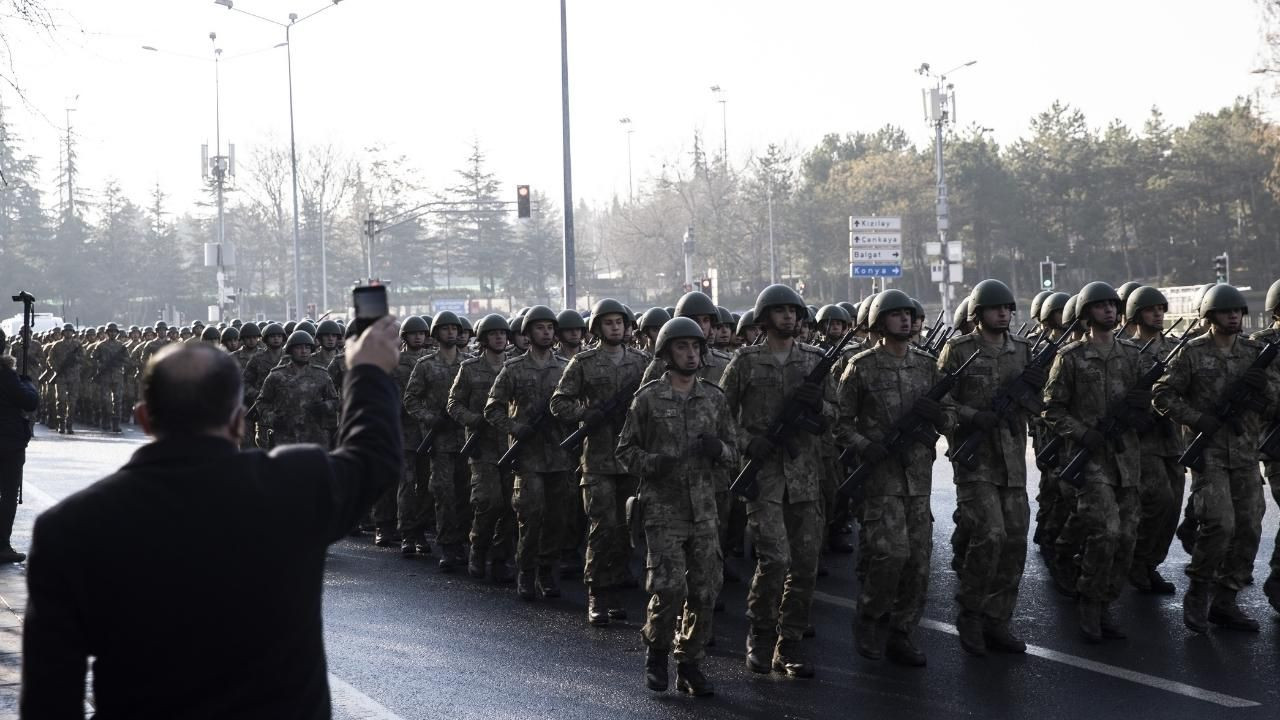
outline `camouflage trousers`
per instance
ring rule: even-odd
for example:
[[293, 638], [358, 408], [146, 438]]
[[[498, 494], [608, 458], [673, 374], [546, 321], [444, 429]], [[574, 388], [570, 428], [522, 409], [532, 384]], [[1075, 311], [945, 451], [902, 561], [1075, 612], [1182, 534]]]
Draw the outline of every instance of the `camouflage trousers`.
[[1133, 560], [1134, 568], [1152, 569], [1158, 567], [1166, 558], [1180, 518], [1185, 487], [1185, 471], [1175, 457], [1164, 457], [1144, 454], [1141, 461], [1140, 514]]
[[748, 534], [753, 540], [758, 561], [747, 599], [747, 614], [753, 633], [778, 634], [782, 639], [798, 641], [808, 626], [824, 529], [821, 506], [818, 501], [788, 502], [785, 498], [782, 503], [765, 502], [753, 503], [748, 513]]
[[671, 646], [674, 637], [673, 654], [677, 662], [698, 661], [704, 657], [706, 643], [711, 637], [715, 602], [721, 587], [723, 571], [718, 529], [715, 521], [694, 522], [664, 519], [658, 522], [646, 519], [644, 526], [647, 549], [645, 590], [650, 594], [642, 636], [646, 646], [661, 649]]
[[[1270, 571], [1269, 579], [1276, 579], [1272, 582], [1280, 581], [1280, 530], [1278, 530], [1276, 540], [1269, 563]], [[1275, 477], [1268, 477], [1267, 482], [1270, 486], [1271, 493], [1276, 504], [1280, 507], [1280, 476]]]
[[514, 476], [509, 472], [500, 470], [495, 463], [473, 461], [470, 465], [471, 477], [471, 491], [470, 502], [473, 509], [470, 542], [474, 550], [489, 550], [489, 557], [494, 560], [504, 560], [511, 555], [514, 538], [514, 513], [512, 505]]
[[1037, 507], [1035, 517], [1036, 527], [1032, 541], [1042, 547], [1053, 547], [1065, 521], [1067, 513], [1063, 512], [1063, 499], [1058, 478], [1057, 467], [1041, 471], [1036, 499]]
[[80, 382], [58, 380], [54, 383], [56, 396], [56, 413], [59, 420], [66, 423], [72, 422], [75, 417], [76, 408], [80, 392]]
[[999, 486], [985, 482], [965, 482], [957, 485], [957, 501], [960, 520], [952, 539], [963, 534], [966, 544], [957, 570], [959, 583], [955, 599], [964, 611], [982, 615], [986, 619], [999, 624], [1007, 623], [1012, 616], [1025, 566], [1029, 509], [1025, 487]]
[[625, 513], [627, 499], [637, 492], [637, 479], [633, 476], [623, 475], [584, 473], [582, 481], [583, 506], [588, 520], [587, 542], [584, 572], [584, 582], [590, 587], [598, 589], [614, 588], [624, 583], [632, 574], [630, 570], [631, 558], [630, 538]]
[[[575, 553], [582, 544], [585, 537], [589, 530], [589, 519], [586, 508], [585, 502], [573, 502], [566, 517], [566, 523], [562, 538], [563, 543], [562, 550], [566, 553]], [[580, 466], [572, 475], [573, 487], [581, 486], [583, 477]]]
[[121, 416], [122, 407], [125, 402], [124, 396], [125, 386], [123, 378], [118, 377], [104, 378], [98, 384], [100, 395], [100, 407], [102, 411], [102, 426], [118, 427]]
[[430, 478], [433, 462], [429, 457], [421, 457], [406, 443], [401, 478], [394, 490], [394, 496], [390, 505], [382, 508], [384, 514], [378, 514], [379, 507], [375, 505], [375, 524], [379, 527], [394, 527], [403, 537], [424, 534], [432, 523], [433, 498], [430, 492]]
[[[457, 453], [436, 452], [430, 456], [429, 491], [434, 502], [437, 542], [443, 546], [462, 545], [467, 539], [471, 514], [469, 506], [470, 487], [466, 477], [466, 463]], [[420, 457], [419, 463], [424, 462]]]
[[1055, 553], [1064, 558], [1074, 555], [1075, 542], [1079, 542], [1079, 575], [1076, 588], [1082, 599], [1107, 603], [1119, 598], [1126, 582], [1133, 555], [1139, 512], [1139, 489], [1135, 487], [1121, 487], [1099, 482], [1091, 482], [1076, 493], [1074, 510], [1058, 539]]
[[877, 620], [887, 615], [889, 627], [895, 631], [909, 633], [917, 626], [922, 616], [927, 594], [932, 544], [932, 519], [928, 496], [873, 496], [865, 498], [862, 509], [859, 553], [865, 574], [858, 600], [858, 613]]
[[1245, 587], [1252, 575], [1253, 563], [1260, 543], [1262, 518], [1266, 509], [1261, 478], [1256, 464], [1233, 468], [1225, 467], [1216, 453], [1208, 452], [1205, 458], [1206, 473], [1192, 472], [1191, 498], [1199, 525], [1193, 553], [1185, 574], [1194, 579], [1218, 584], [1231, 590], [1239, 591]]
[[568, 525], [569, 513], [574, 510], [572, 473], [563, 471], [546, 473], [520, 473], [516, 475], [512, 503], [518, 526], [516, 565], [519, 572], [531, 572], [541, 568], [555, 570], [561, 550], [565, 547], [564, 536]]

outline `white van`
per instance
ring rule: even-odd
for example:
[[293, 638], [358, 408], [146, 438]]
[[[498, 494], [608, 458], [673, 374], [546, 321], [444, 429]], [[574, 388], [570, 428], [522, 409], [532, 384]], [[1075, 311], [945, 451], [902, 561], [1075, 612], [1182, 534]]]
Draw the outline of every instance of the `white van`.
[[[63, 319], [50, 313], [35, 313], [33, 324], [33, 331], [38, 334], [45, 332], [51, 329], [60, 328], [64, 323]], [[23, 323], [23, 315], [19, 313], [11, 317], [0, 321], [0, 327], [8, 338], [16, 338]]]

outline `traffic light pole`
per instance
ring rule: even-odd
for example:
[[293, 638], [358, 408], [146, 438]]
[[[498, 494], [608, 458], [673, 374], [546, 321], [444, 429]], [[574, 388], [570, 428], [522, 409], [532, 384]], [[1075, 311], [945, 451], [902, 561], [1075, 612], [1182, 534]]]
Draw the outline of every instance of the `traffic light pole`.
[[568, 70], [566, 0], [560, 0], [561, 53], [563, 171], [564, 183], [564, 241], [563, 245], [564, 275], [563, 300], [565, 309], [576, 309], [576, 263], [574, 233], [573, 204], [571, 169], [569, 99], [569, 74]]

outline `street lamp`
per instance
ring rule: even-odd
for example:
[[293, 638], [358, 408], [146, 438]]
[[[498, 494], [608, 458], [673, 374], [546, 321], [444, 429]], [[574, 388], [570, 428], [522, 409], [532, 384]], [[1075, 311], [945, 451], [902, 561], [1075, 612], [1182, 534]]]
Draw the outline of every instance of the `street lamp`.
[[625, 127], [627, 142], [628, 174], [629, 201], [634, 204], [633, 176], [632, 165], [632, 147], [631, 136], [634, 131], [631, 118], [627, 117], [623, 117], [618, 122]]
[[722, 154], [727, 169], [728, 164], [727, 139], [727, 100], [721, 87], [717, 84], [710, 86], [711, 92], [716, 95], [718, 101], [722, 107]]
[[[285, 46], [287, 56], [291, 168], [292, 182], [293, 232], [294, 314], [300, 317], [302, 305], [302, 295], [300, 277], [300, 231], [298, 201], [298, 186], [295, 127], [294, 120], [292, 72], [290, 31], [293, 26], [339, 4], [343, 0], [333, 0], [328, 4], [300, 18], [295, 12], [288, 15], [289, 21], [285, 23], [234, 7], [232, 0], [214, 0], [215, 4], [268, 23], [285, 28]], [[322, 277], [322, 294], [327, 295], [327, 277]], [[323, 257], [324, 251], [322, 242], [321, 252]]]

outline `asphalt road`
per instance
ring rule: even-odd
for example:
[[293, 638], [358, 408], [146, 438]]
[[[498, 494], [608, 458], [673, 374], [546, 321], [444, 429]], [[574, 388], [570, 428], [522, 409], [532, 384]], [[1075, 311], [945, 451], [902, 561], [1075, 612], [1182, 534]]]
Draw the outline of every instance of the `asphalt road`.
[[[1241, 604], [1264, 623], [1260, 635], [1214, 630], [1202, 637], [1189, 632], [1181, 624], [1180, 597], [1126, 594], [1117, 608], [1130, 639], [1090, 647], [1078, 636], [1073, 605], [1055, 593], [1033, 547], [1015, 618], [1017, 631], [1031, 646], [1028, 655], [973, 658], [963, 652], [954, 636], [954, 574], [949, 570], [951, 518], [955, 497], [949, 464], [942, 460], [934, 466], [934, 549], [929, 602], [917, 640], [928, 656], [928, 668], [912, 669], [862, 659], [853, 649], [850, 628], [854, 590], [851, 556], [825, 555], [831, 575], [820, 579], [813, 617], [818, 637], [806, 641], [819, 670], [815, 680], [753, 675], [743, 665], [746, 583], [725, 585], [726, 612], [716, 615], [715, 644], [703, 669], [717, 686], [714, 699], [650, 693], [642, 684], [643, 647], [639, 634], [645, 599], [638, 590], [627, 595], [630, 620], [599, 629], [587, 625], [582, 584], [567, 582], [563, 599], [523, 603], [510, 587], [497, 587], [459, 575], [442, 575], [431, 560], [405, 560], [395, 550], [375, 548], [370, 536], [345, 540], [332, 546], [325, 588], [326, 637], [336, 718], [740, 718], [893, 717], [897, 719], [971, 717], [1104, 718], [1274, 718], [1280, 709], [1280, 617], [1266, 603], [1260, 589], [1276, 534], [1277, 510], [1270, 500], [1255, 571], [1259, 583], [1241, 594]], [[69, 438], [43, 433], [28, 452], [26, 504], [20, 508], [14, 546], [26, 548], [35, 513], [122, 464], [143, 439], [133, 430], [120, 438], [88, 432]], [[1185, 555], [1176, 541], [1164, 573], [1185, 590]], [[229, 597], [253, 603], [253, 588], [230, 588]], [[746, 560], [729, 559], [744, 577], [751, 571]], [[1038, 480], [1032, 462], [1029, 481]]]

